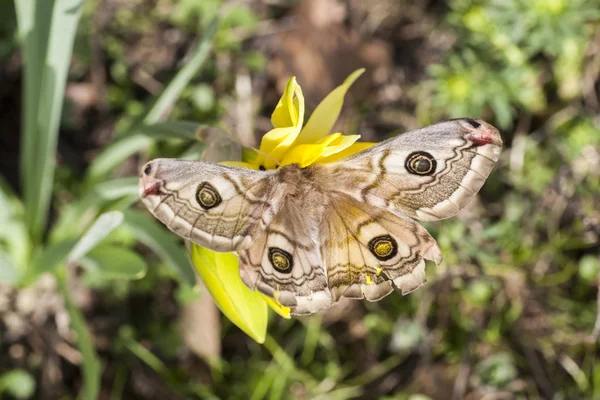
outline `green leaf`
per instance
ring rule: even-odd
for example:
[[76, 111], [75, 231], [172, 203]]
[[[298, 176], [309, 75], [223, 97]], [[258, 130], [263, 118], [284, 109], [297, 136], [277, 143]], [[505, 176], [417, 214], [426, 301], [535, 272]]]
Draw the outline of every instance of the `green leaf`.
[[25, 224], [23, 204], [20, 201], [14, 194], [8, 185], [3, 180], [1, 175], [0, 178], [0, 249], [4, 252], [7, 259], [15, 270], [23, 271], [29, 263], [31, 251], [31, 245]]
[[94, 160], [91, 164], [87, 172], [88, 180], [93, 181], [98, 181], [107, 175], [130, 156], [139, 151], [148, 147], [152, 140], [148, 137], [137, 134], [138, 135], [128, 136], [117, 140], [104, 149]]
[[88, 400], [94, 400], [98, 398], [100, 386], [100, 377], [101, 373], [99, 360], [94, 347], [90, 333], [86, 325], [84, 317], [76, 306], [71, 296], [65, 277], [58, 275], [57, 282], [64, 297], [67, 310], [70, 318], [71, 326], [76, 333], [78, 348], [82, 354], [83, 358], [83, 362], [84, 398]]
[[[219, 22], [216, 18], [206, 30], [198, 46], [194, 49], [192, 57], [171, 80], [165, 89], [149, 108], [144, 117], [134, 126], [128, 130], [132, 132], [138, 131], [141, 127], [156, 123], [167, 115], [170, 109], [180, 96], [182, 92], [201, 69], [208, 56]], [[133, 154], [149, 146], [152, 142], [151, 138], [137, 133], [118, 139], [98, 155], [88, 170], [88, 180], [98, 180], [107, 175], [126, 159]]]
[[122, 222], [124, 216], [119, 212], [114, 211], [102, 214], [79, 240], [64, 240], [48, 246], [38, 253], [32, 262], [30, 268], [27, 269], [23, 280], [25, 284], [31, 283], [42, 273], [51, 271], [58, 265], [65, 262], [78, 261], [96, 246]]
[[15, 284], [18, 280], [20, 276], [20, 272], [18, 270], [13, 264], [11, 259], [8, 254], [0, 252], [0, 284]]
[[29, 268], [25, 272], [22, 282], [25, 286], [34, 282], [41, 273], [52, 271], [58, 264], [65, 262], [68, 255], [72, 250], [77, 241], [73, 240], [68, 240], [45, 247], [43, 250], [38, 252], [34, 258]]
[[579, 265], [579, 276], [585, 281], [590, 283], [596, 281], [598, 277], [600, 269], [600, 260], [598, 256], [594, 255], [586, 255], [581, 258]]
[[113, 231], [117, 227], [123, 222], [123, 213], [116, 211], [111, 211], [101, 215], [81, 238], [69, 254], [68, 261], [70, 262], [79, 260], [95, 247]]
[[144, 123], [157, 123], [172, 106], [180, 96], [183, 91], [200, 70], [207, 58], [212, 45], [212, 41], [219, 25], [219, 21], [216, 17], [203, 33], [202, 39], [192, 53], [193, 55], [169, 83], [165, 89], [152, 105], [149, 110], [144, 119]]
[[505, 387], [517, 377], [517, 371], [514, 365], [510, 354], [506, 353], [497, 353], [489, 356], [478, 364], [476, 369], [477, 373], [483, 382], [488, 385], [499, 388]]
[[103, 200], [108, 201], [116, 200], [125, 197], [131, 198], [137, 200], [139, 197], [139, 192], [138, 183], [139, 179], [136, 175], [131, 177], [126, 177], [105, 181], [100, 183], [93, 188], [93, 195], [99, 197]]
[[268, 309], [264, 296], [258, 292], [250, 290], [242, 281], [240, 277], [238, 260], [233, 253], [221, 253], [212, 251], [193, 244], [191, 252], [191, 258], [199, 274], [220, 310], [235, 324], [258, 343], [265, 343], [268, 320]]
[[148, 137], [159, 139], [163, 139], [176, 138], [193, 141], [198, 140], [198, 132], [204, 125], [196, 122], [186, 121], [168, 121], [152, 124], [144, 124], [137, 127], [133, 132], [137, 134], [138, 133]]
[[80, 237], [85, 229], [97, 216], [101, 210], [119, 210], [124, 208], [139, 199], [138, 184], [138, 177], [127, 177], [114, 179], [97, 184], [84, 194], [80, 196], [76, 202], [68, 204], [61, 208], [59, 219], [53, 226], [50, 232], [49, 241], [55, 243], [74, 237]]
[[24, 370], [19, 369], [15, 369], [4, 373], [0, 377], [0, 395], [5, 392], [9, 394], [9, 395], [18, 399], [24, 399], [32, 397], [35, 391], [36, 383], [31, 374]]
[[25, 216], [29, 233], [35, 241], [39, 241], [45, 227], [50, 205], [54, 177], [56, 148], [65, 88], [76, 30], [83, 7], [83, 0], [62, 0], [48, 1], [20, 0], [15, 2], [19, 26], [19, 30], [23, 44], [24, 70], [24, 100], [22, 117], [21, 172], [25, 207], [27, 211]]
[[117, 279], [134, 280], [143, 278], [146, 274], [147, 268], [146, 262], [138, 255], [134, 252], [128, 249], [111, 245], [100, 245], [88, 253], [81, 261], [82, 266], [86, 269], [89, 275], [94, 279], [108, 280]]
[[126, 210], [124, 213], [124, 226], [131, 230], [140, 241], [149, 247], [174, 268], [182, 282], [191, 286], [195, 285], [196, 281], [195, 273], [189, 261], [185, 255], [184, 249], [178, 244], [176, 235], [169, 233], [151, 217], [134, 210]]

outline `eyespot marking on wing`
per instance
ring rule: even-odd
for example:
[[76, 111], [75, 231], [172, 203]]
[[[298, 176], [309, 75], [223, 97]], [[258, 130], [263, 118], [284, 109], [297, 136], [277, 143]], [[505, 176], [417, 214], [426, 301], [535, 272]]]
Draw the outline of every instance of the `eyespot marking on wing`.
[[397, 255], [398, 251], [398, 245], [395, 239], [388, 235], [381, 235], [383, 236], [378, 236], [370, 240], [368, 244], [369, 249], [374, 256], [378, 259], [382, 261], [386, 261], [391, 259]]
[[431, 175], [435, 172], [437, 167], [437, 163], [434, 157], [430, 154], [426, 152], [422, 151], [417, 151], [408, 155], [405, 163], [405, 167], [409, 173], [423, 176], [427, 175]]
[[217, 190], [211, 185], [207, 182], [200, 183], [196, 192], [196, 199], [199, 205], [206, 210], [213, 208], [219, 205], [223, 201]]
[[269, 248], [268, 258], [274, 268], [279, 272], [284, 273], [288, 273], [292, 271], [293, 265], [293, 259], [292, 255], [288, 252], [279, 248], [273, 247]]

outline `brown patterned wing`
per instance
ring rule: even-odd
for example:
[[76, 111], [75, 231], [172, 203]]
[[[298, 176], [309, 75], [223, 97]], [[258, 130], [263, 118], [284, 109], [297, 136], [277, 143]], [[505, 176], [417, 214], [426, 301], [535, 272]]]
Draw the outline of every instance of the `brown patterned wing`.
[[140, 195], [143, 202], [153, 215], [175, 233], [201, 246], [218, 251], [232, 251], [247, 248], [262, 234], [277, 212], [284, 194], [275, 172], [250, 170], [203, 162], [171, 159], [157, 159], [149, 162], [142, 169], [140, 175]]
[[321, 227], [322, 239], [321, 248], [322, 258], [327, 267], [328, 283], [334, 300], [344, 297], [359, 299], [365, 298], [370, 301], [378, 301], [393, 291], [393, 284], [401, 290], [402, 294], [406, 294], [420, 287], [426, 280], [425, 269], [425, 260], [432, 260], [438, 265], [442, 259], [441, 252], [436, 242], [422, 226], [408, 218], [402, 218], [388, 211], [374, 207], [344, 195], [338, 195], [333, 197], [325, 212]]
[[396, 214], [424, 220], [437, 220], [451, 217], [467, 205], [482, 186], [497, 161], [501, 151], [502, 141], [498, 130], [481, 120], [460, 119], [447, 121], [409, 132], [383, 142], [346, 159], [320, 167], [317, 180], [328, 192], [345, 194], [359, 201], [389, 210]]
[[308, 203], [301, 210], [291, 200], [284, 202], [280, 211], [271, 223], [250, 248], [239, 252], [241, 278], [246, 285], [276, 299], [283, 305], [291, 308], [291, 313], [295, 315], [311, 314], [329, 307], [333, 302], [327, 281], [326, 271], [321, 258], [319, 242], [319, 217], [323, 209]]

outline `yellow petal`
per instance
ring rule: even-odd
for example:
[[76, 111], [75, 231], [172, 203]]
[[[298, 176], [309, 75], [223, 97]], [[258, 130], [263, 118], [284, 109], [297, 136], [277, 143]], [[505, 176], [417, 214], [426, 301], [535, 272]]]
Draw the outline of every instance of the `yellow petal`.
[[298, 114], [299, 112], [297, 96], [293, 96], [298, 86], [295, 77], [293, 77], [288, 80], [284, 92], [271, 116], [272, 125], [276, 128], [294, 126], [298, 124]]
[[193, 263], [218, 307], [230, 320], [258, 343], [263, 343], [266, 337], [268, 318], [268, 312], [267, 305], [262, 294], [251, 290], [243, 283], [239, 275], [239, 263], [237, 257], [232, 253], [221, 253], [212, 251], [196, 245], [192, 243], [191, 258]]
[[277, 128], [269, 132], [263, 137], [261, 145], [261, 154], [257, 157], [256, 162], [258, 165], [268, 169], [272, 169], [278, 166], [284, 155], [292, 145], [299, 132], [299, 128], [295, 127], [291, 127], [289, 128]]
[[[278, 104], [276, 109], [272, 115], [272, 122], [275, 128], [264, 135], [260, 147], [260, 153], [256, 160], [257, 164], [269, 169], [275, 168], [289, 148], [293, 144], [301, 130], [303, 125], [304, 115], [304, 100], [300, 86], [296, 83], [295, 78], [291, 78], [288, 82], [284, 93]], [[269, 157], [264, 156], [268, 153]]]
[[296, 146], [292, 147], [285, 155], [281, 163], [282, 166], [292, 164], [299, 164], [301, 168], [303, 168], [313, 163], [320, 158], [327, 145], [325, 144], [303, 144]]
[[317, 143], [325, 143], [323, 144], [329, 145], [338, 139], [342, 136], [342, 135], [343, 134], [338, 132], [324, 137], [317, 141]]
[[[344, 136], [340, 135], [330, 142], [323, 152], [322, 157], [328, 157], [332, 155], [340, 152], [353, 145], [360, 137], [360, 135], [352, 135]], [[335, 134], [330, 136], [337, 135]]]
[[286, 153], [281, 162], [281, 166], [292, 164], [298, 164], [303, 168], [315, 162], [318, 158], [323, 157], [329, 146], [343, 135], [340, 133], [335, 133], [320, 139], [316, 144], [307, 144], [295, 145]]
[[263, 294], [264, 299], [267, 303], [275, 312], [281, 316], [286, 319], [291, 319], [290, 310], [291, 309], [282, 305], [274, 299], [268, 296], [264, 295]]
[[312, 114], [303, 130], [296, 140], [296, 144], [314, 143], [321, 138], [329, 134], [335, 123], [340, 113], [343, 103], [344, 97], [350, 87], [354, 82], [365, 70], [360, 68], [347, 77], [343, 84], [339, 86], [326, 96], [324, 100], [318, 105]]
[[319, 158], [316, 163], [320, 164], [324, 164], [340, 160], [354, 154], [366, 149], [376, 144], [371, 142], [357, 142], [343, 150], [326, 157]]

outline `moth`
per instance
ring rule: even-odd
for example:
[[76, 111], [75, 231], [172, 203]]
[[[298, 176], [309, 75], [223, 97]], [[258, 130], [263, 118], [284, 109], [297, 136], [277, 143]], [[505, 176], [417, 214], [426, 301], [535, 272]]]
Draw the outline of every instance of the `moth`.
[[397, 288], [405, 295], [421, 286], [426, 282], [425, 260], [441, 263], [442, 254], [434, 238], [415, 220], [434, 221], [452, 217], [469, 204], [492, 170], [501, 152], [502, 140], [498, 130], [484, 121], [472, 119], [456, 119], [442, 122], [402, 134], [339, 161], [326, 164], [313, 164], [305, 168], [295, 165], [287, 165], [274, 170], [251, 170], [205, 162], [170, 159], [155, 159], [141, 167], [139, 189], [142, 200], [151, 213], [176, 234], [199, 245], [217, 251], [238, 253], [241, 280], [249, 287], [274, 298], [296, 315], [311, 314], [327, 308], [342, 297], [378, 301]]

